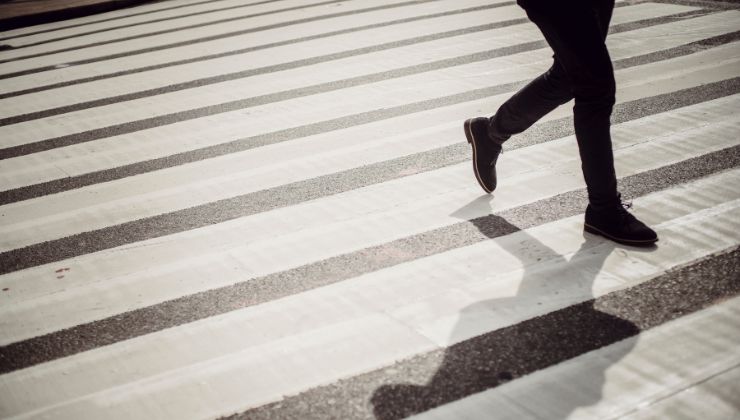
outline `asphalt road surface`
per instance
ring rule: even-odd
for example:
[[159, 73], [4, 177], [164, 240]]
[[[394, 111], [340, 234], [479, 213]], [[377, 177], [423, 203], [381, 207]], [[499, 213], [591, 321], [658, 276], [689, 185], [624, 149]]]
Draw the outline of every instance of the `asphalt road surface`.
[[205, 1], [161, 1], [125, 10], [0, 33], [0, 108], [0, 418], [104, 419], [401, 419], [681, 419], [740, 420], [740, 4], [689, 0], [617, 2], [608, 42], [619, 85], [612, 129], [620, 191], [635, 204], [631, 211], [655, 228], [661, 238], [656, 248], [631, 249], [582, 232], [586, 200], [569, 105], [562, 106], [525, 133], [509, 140], [499, 163], [499, 187], [493, 195], [485, 195], [475, 180], [461, 123], [468, 117], [490, 114], [518, 88], [550, 66], [551, 54], [536, 28], [512, 0]]

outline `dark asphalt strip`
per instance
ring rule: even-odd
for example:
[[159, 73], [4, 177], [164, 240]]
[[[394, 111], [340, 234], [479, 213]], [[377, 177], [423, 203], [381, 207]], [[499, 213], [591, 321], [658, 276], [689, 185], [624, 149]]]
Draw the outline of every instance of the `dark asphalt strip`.
[[[533, 49], [545, 45], [543, 41], [536, 41], [530, 43], [501, 48], [402, 68], [294, 89], [202, 107], [114, 125], [6, 148], [0, 150], [0, 160], [41, 152], [47, 150], [98, 140], [118, 135], [122, 135], [186, 121], [286, 100], [315, 95], [388, 80], [481, 61], [521, 52], [522, 48]], [[511, 83], [491, 88], [498, 91], [507, 86], [517, 88], [521, 83]], [[634, 28], [637, 22], [624, 27]], [[473, 92], [481, 92], [487, 89], [480, 89]], [[615, 31], [625, 29], [617, 27]], [[441, 101], [450, 97], [442, 97]]]
[[100, 80], [170, 67], [211, 60], [224, 57], [243, 54], [255, 51], [283, 46], [352, 33], [379, 28], [388, 28], [397, 25], [441, 17], [473, 12], [498, 7], [500, 5], [490, 5], [431, 14], [410, 17], [373, 24], [365, 25], [303, 37], [285, 40], [227, 52], [202, 56], [194, 58], [172, 61], [166, 63], [109, 73], [68, 81], [0, 94], [0, 99], [18, 96], [68, 86], [92, 82]]
[[[53, 28], [32, 32], [26, 32], [11, 36], [0, 38], [0, 41], [4, 41], [53, 32], [70, 29], [77, 28], [100, 23], [111, 22], [122, 19], [168, 11], [187, 7], [220, 2], [224, 0], [208, 0], [200, 2], [180, 5], [171, 7], [148, 11], [128, 14], [124, 15], [92, 21]], [[281, 0], [268, 0], [256, 4], [268, 3]]]
[[[80, 45], [16, 57], [5, 60], [0, 60], [0, 64], [41, 57], [71, 51], [78, 51], [84, 49], [144, 38], [160, 35], [184, 31], [225, 23], [246, 19], [260, 17], [278, 13], [286, 12], [339, 3], [346, 0], [328, 0], [320, 3], [304, 5], [273, 11], [250, 14], [238, 16], [232, 16], [228, 18], [216, 20], [174, 28], [160, 30], [147, 33], [118, 38], [110, 39], [87, 44]], [[284, 23], [269, 25], [269, 29], [292, 25], [294, 21], [289, 21]], [[323, 15], [314, 20], [325, 19]]]
[[[258, 75], [298, 68], [360, 55], [466, 34], [512, 26], [528, 22], [527, 18], [521, 18], [468, 28], [445, 32], [330, 54], [300, 60], [205, 78], [191, 80], [191, 81], [74, 104], [44, 110], [0, 119], [0, 126], [9, 125], [92, 108], [122, 102], [225, 82]], [[371, 81], [376, 74], [381, 80], [408, 75], [404, 70], [408, 69], [413, 74], [469, 63], [501, 56], [500, 48], [480, 53], [446, 59], [428, 63], [351, 79], [274, 93], [263, 97], [284, 100], [305, 95], [301, 94], [306, 88], [308, 92], [324, 92], [332, 90], [335, 85], [344, 86], [356, 86], [351, 81], [357, 79], [357, 83], [362, 84], [368, 83], [364, 78], [369, 77]], [[611, 28], [611, 33], [631, 31], [641, 27], [652, 26], [669, 21], [687, 19], [707, 14], [703, 11], [693, 11], [664, 17], [644, 20], [615, 26]], [[536, 41], [510, 47], [520, 51], [526, 51], [547, 47], [545, 41]], [[658, 61], [662, 52], [654, 53]]]
[[[223, 33], [191, 40], [178, 42], [125, 52], [65, 63], [69, 66], [91, 63], [136, 55], [151, 52], [158, 51], [226, 38], [241, 35], [307, 23], [315, 22], [328, 19], [396, 8], [431, 2], [439, 1], [441, 0], [411, 0], [405, 2], [379, 6], [351, 11], [334, 13], [282, 22], [273, 24], [249, 28], [242, 30]], [[10, 73], [0, 75], [0, 80], [30, 74], [56, 69], [56, 66], [45, 66], [33, 69]], [[0, 61], [0, 64], [21, 59], [17, 59]], [[343, 0], [332, 0], [332, 2], [338, 2]], [[22, 59], [32, 58], [29, 55]]]
[[[662, 275], [639, 285], [527, 320], [512, 326], [493, 331], [446, 348], [418, 355], [387, 367], [306, 391], [300, 394], [227, 418], [256, 420], [279, 419], [363, 419], [396, 420], [440, 406], [495, 387], [600, 348], [628, 339], [619, 356], [626, 356], [639, 339], [639, 333], [701, 310], [740, 294], [740, 249], [734, 248], [683, 267], [670, 270]], [[597, 402], [592, 395], [573, 395], [568, 407], [553, 407], [552, 419], [565, 418], [575, 408], [588, 406]], [[603, 377], [593, 376], [593, 383], [604, 383]]]
[[[13, 47], [15, 50], [71, 39], [77, 38], [89, 35], [94, 35], [119, 29], [127, 29], [139, 26], [180, 19], [190, 17], [231, 10], [243, 9], [276, 2], [281, 0], [268, 0], [260, 2], [216, 8], [198, 12], [188, 13], [180, 15], [123, 25], [108, 27], [94, 31], [84, 32], [62, 37], [46, 39], [42, 41], [22, 45]], [[310, 5], [283, 9], [243, 16], [243, 18], [261, 16], [292, 10], [309, 7]], [[96, 44], [81, 45], [77, 48], [83, 48], [94, 45], [100, 45]], [[151, 33], [141, 36], [148, 36], [153, 34]]]
[[[353, 126], [358, 126], [394, 117], [484, 98], [515, 89], [522, 84], [497, 89], [491, 88], [384, 110], [380, 110], [248, 138], [228, 143], [119, 167], [0, 192], [0, 205], [12, 203], [159, 170], [242, 151], [262, 146]], [[740, 77], [724, 81], [619, 104], [615, 108], [612, 119], [615, 124], [731, 95], [740, 92]], [[344, 177], [349, 178], [361, 175], [360, 179], [371, 182], [383, 182], [407, 174], [436, 169], [445, 165], [458, 163], [470, 158], [467, 144], [462, 143], [364, 167], [357, 170], [343, 172], [329, 179], [321, 178], [325, 183], [334, 184]], [[507, 143], [507, 150], [525, 145], [530, 145], [574, 134], [571, 119], [567, 117], [536, 125]], [[274, 197], [267, 202], [279, 201], [278, 197], [286, 197], [287, 192], [278, 187], [274, 190]], [[306, 192], [317, 189], [303, 183], [298, 183]]]
[[[455, 224], [366, 249], [224, 287], [202, 292], [25, 340], [0, 347], [0, 374], [13, 371], [143, 335], [266, 302], [345, 280], [359, 275], [465, 246], [542, 224], [552, 222], [582, 213], [587, 201], [585, 189], [581, 189], [491, 215]], [[638, 197], [708, 176], [740, 165], [740, 145], [724, 150], [628, 177], [620, 180], [620, 189], [625, 197]], [[21, 250], [24, 255], [6, 257], [7, 253], [0, 255], [0, 261], [9, 261], [12, 257], [30, 267], [49, 262], [49, 253], [53, 254], [60, 249], [73, 255], [59, 256], [56, 260], [93, 252], [95, 238], [85, 238], [83, 234]], [[128, 233], [128, 229], [117, 226], [100, 236], [104, 238], [117, 238]], [[4, 263], [2, 273], [10, 271]], [[142, 227], [138, 233], [144, 233], [147, 227]]]

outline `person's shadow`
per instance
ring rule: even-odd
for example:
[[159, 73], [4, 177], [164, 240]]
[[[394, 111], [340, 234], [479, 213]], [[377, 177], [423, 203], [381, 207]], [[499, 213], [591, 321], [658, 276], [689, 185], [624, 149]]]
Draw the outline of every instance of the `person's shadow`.
[[[481, 205], [490, 209], [490, 195], [477, 199], [452, 214], [472, 223], [480, 232], [519, 259], [524, 267], [521, 282], [514, 297], [479, 301], [463, 309], [451, 337], [453, 344], [446, 349], [442, 363], [430, 381], [423, 386], [401, 383], [381, 386], [373, 394], [371, 401], [376, 419], [388, 420], [405, 418], [495, 387], [512, 380], [630, 337], [636, 337], [640, 330], [633, 323], [595, 309], [592, 291], [593, 282], [601, 270], [606, 259], [615, 249], [626, 247], [586, 233], [579, 250], [567, 259], [530, 235], [502, 218], [493, 214], [468, 220], [471, 214], [480, 214]], [[547, 404], [546, 418], [554, 420], [565, 419], [577, 408], [590, 406], [599, 401], [608, 363], [602, 363], [597, 367], [589, 366], [586, 379], [591, 392], [581, 393], [562, 388], [563, 395], [553, 405], [541, 400], [537, 405]], [[495, 327], [497, 321], [532, 305], [543, 305], [540, 315], [502, 328]], [[565, 307], [558, 304], [558, 282], [576, 282], [581, 303]], [[608, 357], [612, 364], [631, 351], [637, 339], [631, 339], [614, 348]], [[496, 280], [497, 262], [491, 259], [489, 278]], [[496, 413], [492, 412], [485, 418], [496, 419]], [[486, 328], [486, 322], [493, 326], [493, 332]], [[535, 395], [529, 400], [533, 402], [539, 397]], [[640, 249], [649, 251], [657, 247]]]

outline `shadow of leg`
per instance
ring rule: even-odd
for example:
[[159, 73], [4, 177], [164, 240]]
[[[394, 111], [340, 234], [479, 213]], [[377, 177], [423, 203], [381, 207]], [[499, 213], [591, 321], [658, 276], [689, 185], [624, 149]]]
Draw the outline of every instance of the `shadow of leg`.
[[[582, 303], [570, 306], [468, 339], [448, 347], [442, 363], [427, 385], [395, 384], [382, 386], [375, 391], [371, 400], [376, 418], [383, 420], [399, 419], [437, 407], [498, 386], [512, 380], [574, 358], [580, 355], [637, 335], [640, 331], [633, 323], [594, 309], [594, 299], [587, 299]], [[548, 272], [567, 282], [569, 273], [589, 291], [606, 258], [614, 248], [613, 244], [588, 237], [579, 250], [567, 260], [528, 234], [498, 216], [491, 215], [470, 221], [485, 235], [491, 238], [498, 238], [508, 234], [515, 234], [522, 237], [500, 243], [519, 244], [526, 242], [532, 247], [538, 248], [550, 265]], [[525, 265], [517, 296], [478, 302], [465, 308], [453, 332], [475, 330], [467, 323], [480, 321], [480, 316], [465, 316], [468, 311], [490, 310], [493, 317], [500, 307], [517, 307], [531, 301], [532, 293], [537, 293], [543, 281], [541, 272], [531, 273], [532, 264]], [[547, 414], [550, 419], [564, 419], [575, 409], [599, 402], [606, 364], [601, 370], [590, 369], [588, 380], [593, 392], [570, 396]], [[610, 355], [612, 361], [618, 360], [630, 351], [635, 342], [631, 342]], [[522, 248], [511, 247], [508, 251], [525, 262], [527, 255], [520, 255]], [[599, 252], [592, 252], [596, 245]]]
[[[430, 382], [423, 386], [404, 384], [385, 385], [377, 389], [371, 400], [376, 418], [383, 420], [401, 419], [496, 387], [512, 380], [573, 358], [580, 355], [637, 335], [640, 330], [632, 323], [594, 309], [591, 302], [587, 302], [468, 340], [452, 346], [445, 353], [444, 361]], [[562, 401], [549, 412], [549, 419], [565, 419], [574, 409], [592, 405], [600, 400], [600, 391], [584, 394], [568, 394], [568, 401]], [[602, 386], [604, 381], [604, 370], [591, 370], [586, 382]], [[620, 354], [611, 353], [611, 360], [616, 361], [630, 351], [634, 343], [619, 348]]]

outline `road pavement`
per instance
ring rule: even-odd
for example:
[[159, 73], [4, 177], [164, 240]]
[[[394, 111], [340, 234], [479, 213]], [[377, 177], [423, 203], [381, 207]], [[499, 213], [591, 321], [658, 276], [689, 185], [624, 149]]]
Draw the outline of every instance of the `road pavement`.
[[0, 110], [0, 418], [345, 419], [740, 419], [740, 168], [740, 4], [689, 0], [617, 2], [608, 40], [618, 85], [612, 132], [620, 190], [638, 217], [657, 229], [660, 243], [649, 250], [622, 246], [582, 232], [586, 197], [568, 103], [507, 143], [499, 164], [499, 186], [493, 195], [484, 194], [475, 179], [461, 123], [469, 116], [489, 115], [518, 88], [547, 68], [552, 55], [535, 27], [511, 0], [205, 1], [158, 1], [97, 15], [0, 32]]
[[110, 11], [138, 5], [153, 1], [151, 0], [6, 0], [0, 3], [0, 31], [4, 31], [76, 18], [84, 17]]

